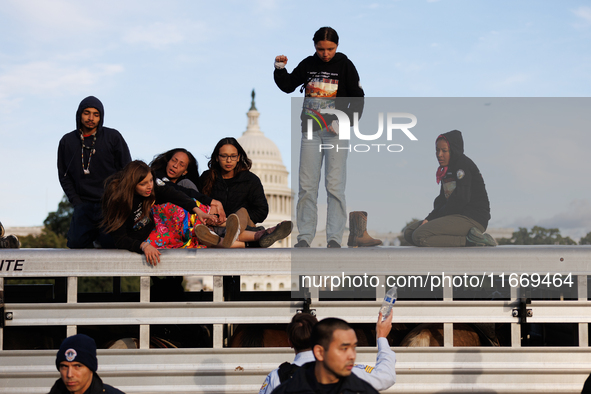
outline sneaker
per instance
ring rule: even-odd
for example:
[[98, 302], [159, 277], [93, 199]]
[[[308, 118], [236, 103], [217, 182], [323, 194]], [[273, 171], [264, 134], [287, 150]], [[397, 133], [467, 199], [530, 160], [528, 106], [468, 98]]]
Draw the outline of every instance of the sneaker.
[[226, 226], [226, 233], [219, 246], [223, 248], [230, 248], [237, 239], [240, 233], [240, 222], [238, 217], [236, 214], [232, 214], [227, 217]]
[[247, 231], [251, 231], [256, 232], [265, 230], [265, 227], [263, 226], [258, 226], [254, 227], [250, 226], [247, 225], [245, 230]]
[[8, 235], [8, 236], [0, 238], [0, 248], [13, 249], [19, 249], [20, 247], [20, 242], [16, 236], [12, 235]]
[[332, 240], [328, 242], [327, 247], [328, 248], [341, 248], [341, 246], [337, 241], [333, 240]]
[[304, 240], [299, 240], [294, 246], [294, 248], [308, 248], [311, 246]]
[[212, 231], [205, 225], [200, 224], [196, 226], [195, 225], [194, 230], [195, 234], [199, 241], [199, 242], [208, 247], [217, 246], [220, 241], [220, 237], [216, 233]]
[[268, 248], [277, 241], [285, 238], [291, 233], [292, 229], [292, 221], [283, 221], [273, 228], [267, 229], [267, 233], [264, 234], [259, 240], [260, 247], [264, 248]]
[[477, 227], [472, 227], [469, 232], [466, 238], [467, 244], [471, 243], [476, 246], [497, 246], [497, 243], [493, 237], [486, 233], [482, 233]]

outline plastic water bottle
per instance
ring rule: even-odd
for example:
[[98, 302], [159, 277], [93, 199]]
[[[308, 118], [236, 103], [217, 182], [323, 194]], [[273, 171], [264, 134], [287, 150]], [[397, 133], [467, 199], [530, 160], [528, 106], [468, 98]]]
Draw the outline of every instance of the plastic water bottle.
[[392, 308], [396, 301], [397, 297], [397, 288], [398, 287], [394, 286], [387, 292], [384, 298], [380, 311], [382, 314], [382, 321], [385, 321], [388, 316], [390, 315]]

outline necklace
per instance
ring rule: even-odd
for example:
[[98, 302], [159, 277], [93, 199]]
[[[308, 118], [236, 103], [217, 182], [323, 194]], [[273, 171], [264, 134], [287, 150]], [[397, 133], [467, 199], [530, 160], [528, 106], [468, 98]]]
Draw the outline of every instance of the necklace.
[[[81, 131], [80, 135], [82, 146], [82, 165], [83, 173], [86, 175], [90, 174], [90, 165], [92, 157], [92, 156], [95, 152], [95, 148], [94, 148], [96, 141], [96, 131], [93, 135], [93, 141], [91, 146], [90, 147], [85, 145], [85, 140], [83, 135]], [[87, 166], [84, 169], [84, 149], [89, 149], [90, 152]]]

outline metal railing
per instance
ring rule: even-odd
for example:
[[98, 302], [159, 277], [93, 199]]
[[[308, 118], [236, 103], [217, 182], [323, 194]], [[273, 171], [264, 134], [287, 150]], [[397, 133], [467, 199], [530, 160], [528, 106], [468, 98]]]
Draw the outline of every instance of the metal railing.
[[[292, 359], [290, 349], [224, 349], [223, 328], [225, 324], [287, 323], [303, 304], [302, 300], [282, 301], [224, 301], [224, 276], [293, 274], [295, 278], [312, 273], [319, 275], [368, 272], [381, 278], [400, 275], [459, 275], [556, 273], [573, 275], [576, 287], [575, 299], [568, 301], [531, 300], [531, 304], [520, 304], [518, 286], [510, 288], [510, 299], [494, 301], [474, 301], [453, 299], [453, 285], [442, 288], [442, 300], [397, 301], [395, 312], [398, 323], [443, 323], [445, 347], [416, 349], [397, 348], [397, 383], [389, 392], [482, 392], [513, 393], [529, 391], [579, 393], [584, 380], [591, 370], [591, 352], [589, 348], [588, 325], [591, 321], [591, 310], [587, 292], [587, 276], [591, 270], [591, 246], [564, 247], [434, 248], [386, 248], [327, 250], [313, 249], [301, 251], [294, 257], [292, 249], [242, 250], [163, 250], [161, 265], [150, 267], [140, 255], [124, 251], [102, 250], [0, 250], [0, 290], [4, 296], [4, 278], [67, 278], [66, 303], [10, 303], [2, 305], [3, 327], [66, 325], [67, 335], [76, 334], [78, 326], [97, 325], [139, 325], [139, 350], [99, 350], [99, 372], [105, 381], [127, 392], [256, 392], [267, 373], [281, 362]], [[0, 350], [0, 393], [46, 392], [58, 376], [53, 363], [55, 351], [22, 351]], [[150, 276], [214, 276], [213, 302], [150, 302]], [[149, 349], [150, 325], [157, 324], [213, 324], [213, 349]], [[78, 302], [78, 277], [140, 276], [139, 302]], [[506, 323], [511, 325], [511, 347], [491, 348], [453, 348], [453, 323]], [[339, 316], [353, 323], [373, 323], [385, 289], [378, 287], [374, 299], [365, 301], [325, 301], [318, 289], [311, 289], [312, 307], [319, 319], [329, 316]], [[521, 324], [526, 317], [528, 323], [575, 323], [578, 327], [578, 347], [531, 348], [521, 346]], [[374, 349], [360, 348], [358, 361], [372, 364], [375, 360]], [[327, 264], [328, 259], [339, 264]]]

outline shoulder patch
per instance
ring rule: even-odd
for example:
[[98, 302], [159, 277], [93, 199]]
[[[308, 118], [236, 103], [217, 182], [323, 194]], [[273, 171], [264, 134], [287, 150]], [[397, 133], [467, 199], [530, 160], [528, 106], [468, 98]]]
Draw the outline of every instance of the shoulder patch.
[[156, 184], [159, 186], [165, 186], [165, 182], [162, 180], [158, 178], [156, 178]]
[[461, 169], [459, 169], [456, 174], [458, 179], [462, 179], [465, 175], [465, 172]]
[[365, 372], [369, 374], [370, 373], [374, 370], [374, 367], [368, 365], [360, 364], [355, 364], [354, 367], [357, 368], [364, 370]]

